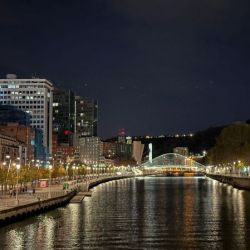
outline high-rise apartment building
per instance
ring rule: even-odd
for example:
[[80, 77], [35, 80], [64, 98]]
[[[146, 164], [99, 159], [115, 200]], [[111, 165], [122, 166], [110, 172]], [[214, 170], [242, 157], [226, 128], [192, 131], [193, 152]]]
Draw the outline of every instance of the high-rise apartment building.
[[52, 113], [53, 91], [53, 84], [45, 79], [31, 78], [33, 79], [17, 79], [16, 75], [7, 75], [7, 79], [0, 79], [0, 104], [5, 105], [10, 105], [14, 106], [19, 109], [27, 112], [31, 117], [31, 126], [35, 128], [40, 129], [43, 133], [42, 138], [43, 144], [46, 150], [46, 153], [51, 155], [52, 151]]
[[76, 95], [75, 100], [75, 130], [77, 134], [81, 137], [86, 136], [84, 137], [89, 137], [94, 136], [95, 138], [98, 134], [97, 128], [98, 118], [98, 104], [96, 100], [89, 98], [81, 97]]
[[72, 146], [73, 142], [73, 136], [75, 125], [74, 126], [75, 118], [74, 120], [75, 114], [75, 97], [73, 92], [69, 90], [68, 91], [58, 90], [60, 89], [55, 89], [53, 93], [53, 131], [57, 136], [57, 140], [58, 144], [67, 143], [71, 146]]

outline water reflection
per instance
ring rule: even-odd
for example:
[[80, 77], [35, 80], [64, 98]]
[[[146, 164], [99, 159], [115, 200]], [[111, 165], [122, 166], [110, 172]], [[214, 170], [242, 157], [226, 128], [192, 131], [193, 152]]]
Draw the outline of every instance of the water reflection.
[[95, 188], [91, 198], [85, 198], [83, 204], [69, 204], [66, 208], [61, 208], [25, 221], [1, 228], [0, 233], [1, 237], [0, 249], [135, 249], [248, 249], [250, 241], [250, 192], [235, 189], [230, 186], [205, 178], [177, 178], [165, 177], [159, 178], [151, 177], [149, 178], [126, 179], [103, 184]]
[[19, 250], [23, 249], [24, 237], [24, 233], [16, 230], [11, 230], [9, 233], [9, 238], [8, 236], [7, 243], [8, 249]]

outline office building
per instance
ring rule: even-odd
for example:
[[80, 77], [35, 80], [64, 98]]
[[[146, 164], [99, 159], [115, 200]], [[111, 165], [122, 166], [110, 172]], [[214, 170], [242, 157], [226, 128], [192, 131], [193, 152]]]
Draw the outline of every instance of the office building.
[[96, 137], [83, 137], [79, 139], [80, 156], [80, 160], [86, 164], [86, 165], [93, 166], [98, 166], [101, 154], [100, 147], [100, 138]]
[[82, 97], [78, 96], [75, 96], [75, 132], [81, 137], [83, 136], [90, 137], [94, 136], [95, 138], [98, 134], [97, 128], [98, 118], [98, 104], [96, 100], [89, 98]]
[[5, 105], [10, 105], [14, 106], [18, 109], [22, 110], [28, 113], [31, 117], [31, 126], [38, 129], [41, 129], [43, 133], [42, 136], [42, 141], [45, 148], [47, 156], [51, 155], [52, 151], [52, 113], [53, 91], [53, 87], [52, 83], [45, 79], [31, 78], [33, 79], [18, 79], [15, 75], [9, 74], [6, 79], [0, 79], [0, 104]]
[[66, 91], [55, 89], [53, 93], [53, 133], [57, 134], [58, 145], [59, 144], [63, 144], [68, 143], [71, 147], [73, 144], [74, 122], [76, 121], [74, 120], [75, 114], [75, 99], [74, 94], [71, 90]]

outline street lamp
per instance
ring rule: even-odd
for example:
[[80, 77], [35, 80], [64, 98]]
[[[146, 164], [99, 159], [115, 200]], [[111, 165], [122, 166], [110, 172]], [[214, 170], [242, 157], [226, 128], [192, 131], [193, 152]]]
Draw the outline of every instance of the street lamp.
[[67, 179], [69, 182], [69, 170], [68, 172], [69, 168], [69, 162], [66, 166]]
[[9, 161], [8, 168], [8, 174], [11, 166], [11, 159], [9, 155], [7, 155], [5, 156], [8, 161]]
[[[8, 160], [8, 168], [6, 178], [6, 191], [7, 189], [7, 185], [8, 187], [7, 181], [8, 183], [8, 177], [11, 165], [11, 159], [10, 155], [6, 155], [5, 157], [7, 162]], [[5, 161], [4, 164], [5, 166], [5, 162], [7, 164]]]
[[16, 190], [17, 188], [16, 193], [16, 205], [20, 204], [19, 203], [18, 196], [18, 186], [19, 182], [18, 177], [19, 179], [19, 170], [21, 166], [19, 165], [21, 164], [16, 164], [17, 174], [17, 186]]
[[73, 170], [73, 180], [75, 180], [75, 172], [76, 166], [74, 164], [72, 168]]
[[52, 165], [50, 165], [48, 166], [49, 170], [49, 197], [47, 198], [51, 198], [51, 175]]

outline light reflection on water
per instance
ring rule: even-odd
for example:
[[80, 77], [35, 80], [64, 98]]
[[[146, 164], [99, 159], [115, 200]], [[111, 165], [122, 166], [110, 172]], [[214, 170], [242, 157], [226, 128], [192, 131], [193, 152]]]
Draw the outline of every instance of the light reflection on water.
[[79, 249], [250, 249], [250, 192], [235, 189], [230, 186], [216, 182], [210, 179], [200, 178], [146, 177], [148, 178], [127, 179], [115, 181], [100, 185], [94, 189], [91, 198], [85, 198], [83, 204], [70, 204], [64, 208], [60, 208], [50, 212], [0, 229], [0, 249]]

